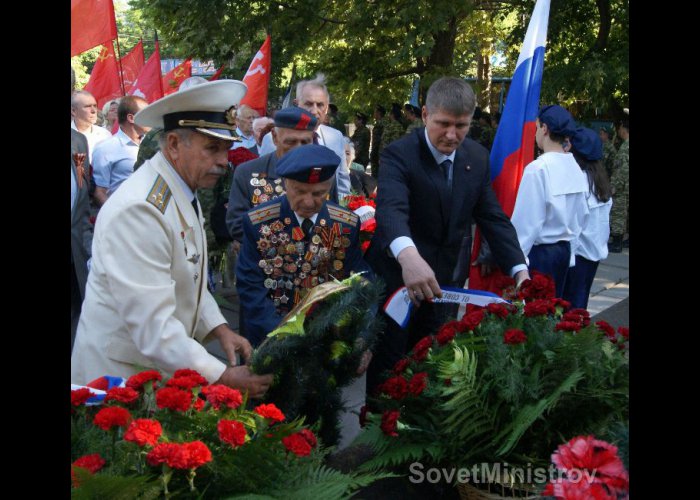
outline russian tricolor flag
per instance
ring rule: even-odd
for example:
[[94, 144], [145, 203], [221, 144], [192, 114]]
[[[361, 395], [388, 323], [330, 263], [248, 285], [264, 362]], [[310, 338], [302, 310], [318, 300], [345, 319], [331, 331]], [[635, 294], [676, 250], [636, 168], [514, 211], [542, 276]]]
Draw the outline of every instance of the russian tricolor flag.
[[[506, 215], [511, 216], [524, 168], [534, 159], [535, 135], [535, 123], [539, 106], [539, 100], [542, 78], [550, 0], [537, 0], [514, 73], [501, 119], [494, 140], [490, 156], [491, 177], [493, 189]], [[471, 267], [469, 289], [500, 291], [490, 284], [496, 276], [501, 276], [498, 272], [482, 277], [478, 266]], [[472, 262], [477, 258], [480, 245], [480, 236], [477, 230], [472, 257]]]

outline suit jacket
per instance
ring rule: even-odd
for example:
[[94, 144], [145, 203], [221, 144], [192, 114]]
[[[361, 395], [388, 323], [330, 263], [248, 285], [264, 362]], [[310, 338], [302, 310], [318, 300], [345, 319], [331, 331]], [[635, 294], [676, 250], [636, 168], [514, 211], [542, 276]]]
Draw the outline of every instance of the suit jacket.
[[[226, 225], [233, 240], [243, 241], [242, 219], [248, 211], [256, 206], [279, 196], [285, 192], [276, 189], [277, 185], [282, 186], [281, 182], [276, 184], [275, 180], [280, 178], [276, 175], [275, 167], [277, 162], [276, 152], [268, 154], [241, 164], [234, 171], [226, 215]], [[270, 185], [269, 191], [273, 192], [265, 195], [270, 198], [260, 198], [265, 192], [265, 186], [256, 186], [250, 183], [254, 178], [253, 173], [258, 174], [257, 179], [264, 178]], [[257, 196], [256, 190], [260, 190], [262, 194]]]
[[490, 181], [489, 153], [485, 148], [467, 137], [458, 148], [454, 160], [452, 193], [448, 190], [442, 171], [427, 146], [423, 126], [393, 142], [383, 149], [380, 160], [382, 167], [379, 174], [376, 216], [377, 228], [366, 256], [367, 261], [387, 283], [387, 293], [391, 294], [397, 288], [403, 285], [401, 266], [389, 253], [389, 244], [399, 236], [411, 237], [423, 259], [432, 267], [439, 285], [462, 286], [468, 270], [469, 248], [471, 244], [471, 225], [475, 221], [491, 245], [497, 262], [506, 272], [514, 266], [525, 262], [514, 228], [495, 197]]
[[[360, 217], [330, 201], [323, 204], [312, 230], [316, 242], [303, 238], [303, 233], [286, 196], [265, 203], [250, 211], [242, 218], [243, 240], [236, 270], [237, 285], [244, 322], [242, 333], [256, 347], [270, 331], [275, 329], [288, 311], [301, 300], [304, 291], [332, 278], [343, 279], [352, 271], [357, 272], [365, 271], [368, 279], [373, 278], [370, 268], [363, 259], [359, 243]], [[295, 243], [301, 247], [294, 250]]]
[[145, 368], [154, 368], [169, 374], [180, 368], [190, 368], [198, 371], [211, 383], [220, 377], [226, 366], [201, 345], [211, 330], [226, 322], [215, 300], [206, 287], [208, 255], [200, 206], [198, 217], [174, 171], [168, 165], [162, 153], [158, 152], [127, 179], [102, 207], [95, 229], [91, 269], [71, 360], [71, 383], [84, 384], [102, 375], [127, 377]]
[[88, 146], [87, 137], [71, 128], [71, 169], [77, 183], [77, 168], [72, 153], [85, 153], [83, 185], [77, 188], [76, 200], [71, 208], [71, 258], [75, 271], [80, 291], [80, 297], [85, 298], [85, 286], [88, 274], [87, 263], [91, 251], [92, 237], [92, 230], [90, 226], [89, 217], [90, 202], [89, 197], [89, 175]]
[[[334, 151], [341, 159], [340, 165], [336, 173], [336, 186], [337, 192], [340, 197], [350, 194], [351, 190], [351, 184], [349, 174], [349, 167], [346, 163], [344, 144], [344, 139], [342, 133], [336, 129], [322, 124], [316, 131], [322, 136], [325, 146]], [[260, 150], [261, 156], [277, 150], [272, 139], [272, 133], [264, 135]]]

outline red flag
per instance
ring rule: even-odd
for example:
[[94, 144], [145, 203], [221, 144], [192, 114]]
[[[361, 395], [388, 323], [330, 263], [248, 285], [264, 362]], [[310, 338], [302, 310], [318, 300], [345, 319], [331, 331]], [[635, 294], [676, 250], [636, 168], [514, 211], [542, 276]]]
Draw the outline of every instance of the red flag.
[[143, 48], [143, 42], [139, 40], [139, 43], [127, 54], [121, 58], [120, 62], [123, 82], [125, 90], [129, 90], [137, 78], [144, 65], [145, 60]]
[[113, 44], [111, 41], [103, 46], [92, 70], [90, 78], [84, 89], [92, 94], [97, 101], [99, 110], [109, 100], [120, 97], [122, 94], [118, 73], [117, 64], [113, 48]]
[[189, 58], [182, 63], [174, 68], [165, 75], [162, 80], [162, 87], [164, 91], [164, 95], [168, 95], [177, 91], [182, 81], [192, 76], [191, 58]]
[[254, 57], [243, 81], [247, 86], [249, 90], [239, 104], [245, 104], [256, 110], [262, 116], [266, 115], [270, 68], [271, 64], [271, 42], [269, 34], [264, 43]]
[[111, 40], [117, 38], [117, 32], [115, 16], [112, 0], [71, 0], [71, 57]]
[[145, 98], [149, 104], [162, 97], [163, 97], [161, 70], [161, 65], [158, 40], [155, 43], [155, 50], [146, 62], [137, 79], [127, 93], [129, 95], [135, 95]]
[[209, 78], [209, 81], [213, 81], [218, 80], [218, 79], [221, 75], [225, 67], [225, 63], [224, 65], [216, 71], [216, 73]]

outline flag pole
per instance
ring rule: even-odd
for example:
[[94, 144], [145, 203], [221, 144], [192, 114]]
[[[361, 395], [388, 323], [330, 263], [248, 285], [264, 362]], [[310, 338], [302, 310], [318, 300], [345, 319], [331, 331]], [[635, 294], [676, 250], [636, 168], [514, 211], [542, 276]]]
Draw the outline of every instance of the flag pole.
[[123, 73], [121, 57], [119, 40], [117, 39], [119, 38], [117, 35], [116, 41], [119, 69], [119, 78], [122, 96], [125, 96], [125, 91], [123, 77]]

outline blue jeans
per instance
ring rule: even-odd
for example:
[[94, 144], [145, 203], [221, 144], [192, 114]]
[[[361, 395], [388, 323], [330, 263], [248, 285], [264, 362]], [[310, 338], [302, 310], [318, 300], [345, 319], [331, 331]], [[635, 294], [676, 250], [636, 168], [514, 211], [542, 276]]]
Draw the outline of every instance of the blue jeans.
[[533, 246], [528, 256], [529, 262], [529, 269], [538, 271], [542, 273], [550, 275], [554, 280], [555, 284], [555, 296], [560, 298], [563, 297], [564, 288], [567, 277], [567, 272], [569, 268], [569, 262], [571, 251], [569, 241], [560, 241], [552, 244], [543, 244]]
[[599, 261], [592, 261], [578, 255], [576, 255], [576, 263], [574, 267], [569, 268], [564, 289], [563, 299], [571, 302], [573, 308], [580, 308], [587, 309], [590, 292], [599, 263]]

